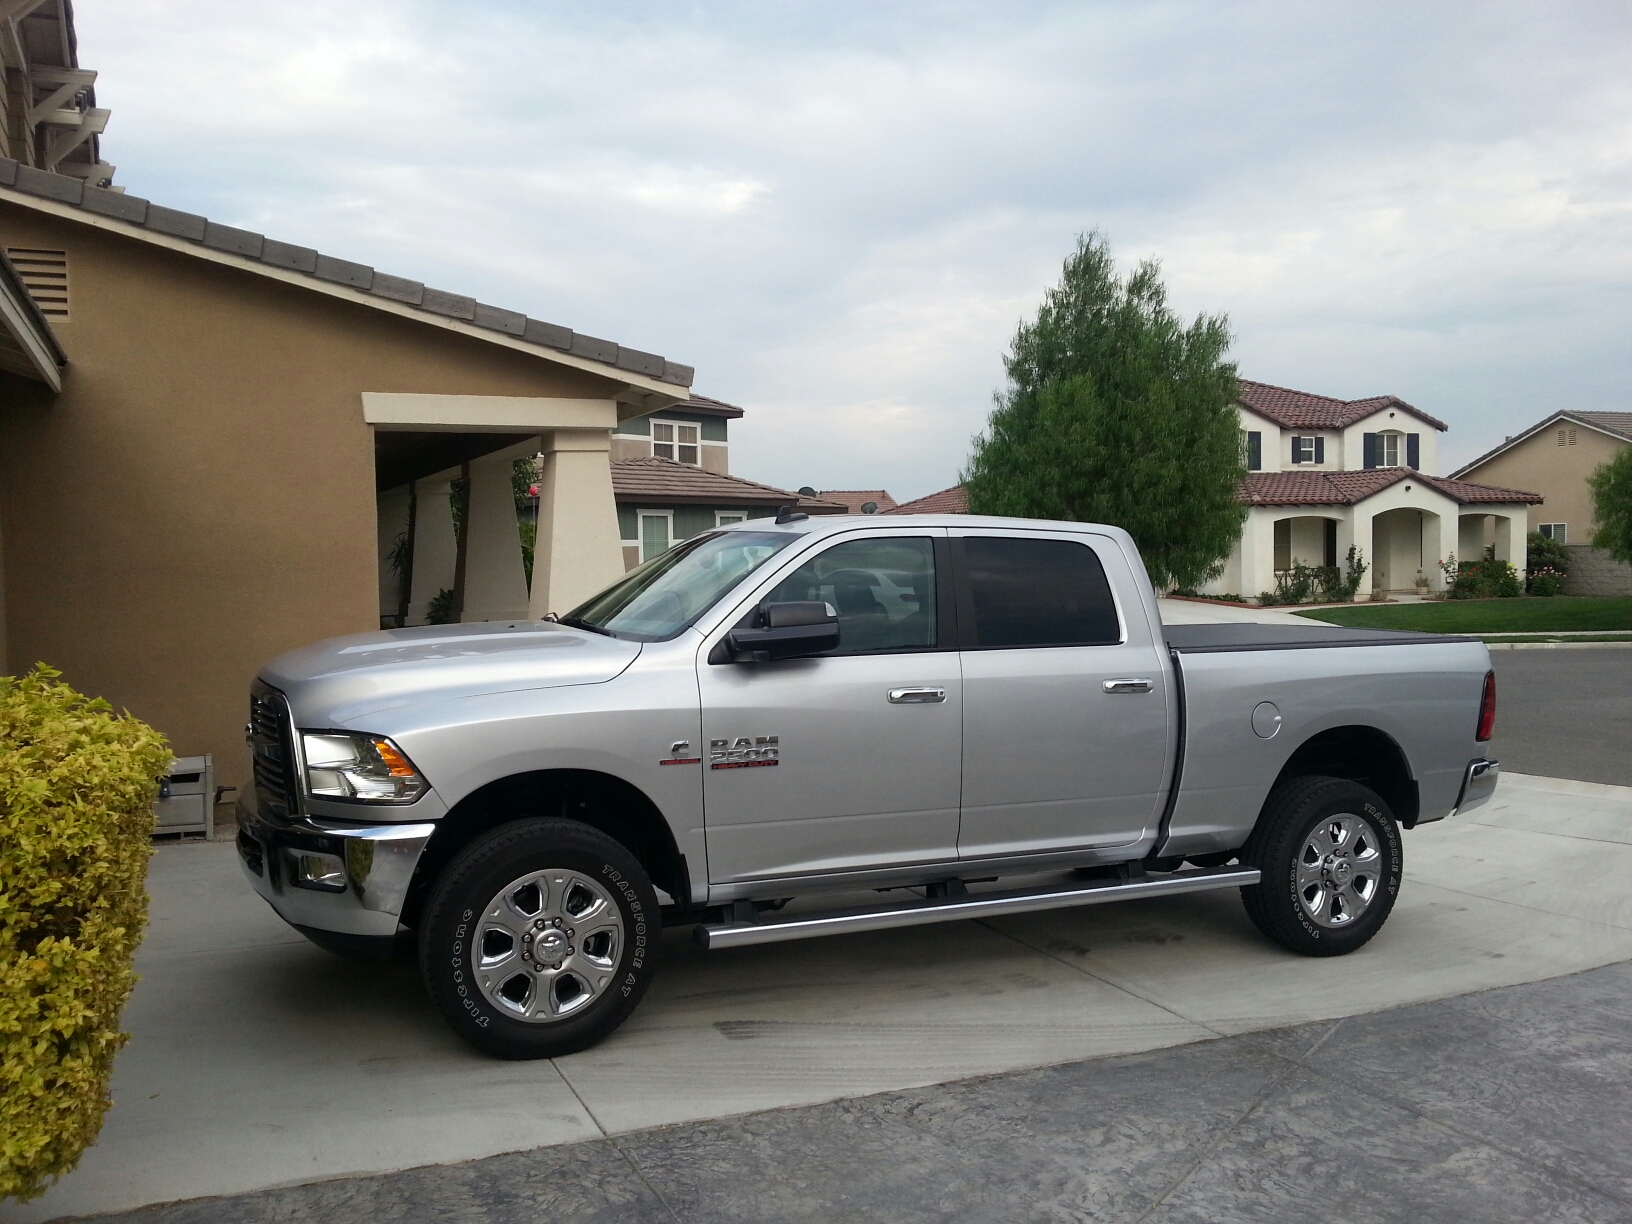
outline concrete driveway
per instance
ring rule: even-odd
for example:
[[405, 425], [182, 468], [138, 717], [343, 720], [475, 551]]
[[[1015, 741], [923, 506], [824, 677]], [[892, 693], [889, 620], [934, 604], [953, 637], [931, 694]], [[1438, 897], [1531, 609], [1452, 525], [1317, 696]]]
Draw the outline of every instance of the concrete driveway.
[[634, 1019], [600, 1048], [553, 1062], [510, 1064], [482, 1059], [452, 1038], [424, 999], [411, 965], [357, 969], [306, 945], [241, 884], [229, 844], [161, 848], [151, 871], [153, 926], [137, 962], [143, 979], [125, 1016], [134, 1038], [120, 1058], [104, 1135], [74, 1174], [33, 1204], [0, 1207], [0, 1221], [33, 1221], [490, 1156], [685, 1122], [943, 1083], [977, 1075], [1131, 1053], [1356, 1014], [1554, 976], [1632, 958], [1632, 789], [1510, 776], [1483, 811], [1406, 835], [1407, 884], [1389, 926], [1363, 951], [1347, 958], [1306, 961], [1269, 946], [1249, 925], [1234, 894], [1209, 894], [701, 955], [679, 931], [665, 938], [666, 968]]

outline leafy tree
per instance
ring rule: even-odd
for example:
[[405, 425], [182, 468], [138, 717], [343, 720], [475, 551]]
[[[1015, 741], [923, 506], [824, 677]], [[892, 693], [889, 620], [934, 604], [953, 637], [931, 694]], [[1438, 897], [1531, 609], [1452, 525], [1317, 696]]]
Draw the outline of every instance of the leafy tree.
[[1605, 549], [1618, 560], [1632, 564], [1632, 447], [1628, 447], [1609, 462], [1599, 466], [1588, 479], [1593, 496], [1595, 518], [1598, 525], [1592, 541], [1595, 546]]
[[1118, 278], [1107, 241], [1097, 231], [1083, 236], [1032, 322], [1020, 324], [1005, 362], [1010, 386], [996, 397], [987, 432], [976, 437], [963, 479], [972, 513], [1109, 523], [1128, 529], [1139, 546], [1152, 579], [1159, 586], [1191, 587], [1215, 575], [1238, 538], [1244, 512], [1236, 496], [1244, 474], [1239, 439], [1236, 367], [1225, 359], [1230, 340], [1226, 317], [1202, 315], [1187, 325], [1169, 309], [1158, 263], [1146, 259], [1126, 279]]

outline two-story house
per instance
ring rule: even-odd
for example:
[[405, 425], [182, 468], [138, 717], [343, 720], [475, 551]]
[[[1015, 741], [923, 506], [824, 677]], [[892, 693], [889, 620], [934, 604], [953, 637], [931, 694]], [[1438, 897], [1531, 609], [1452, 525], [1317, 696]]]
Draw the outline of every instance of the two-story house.
[[1298, 564], [1341, 567], [1352, 544], [1369, 564], [1356, 598], [1378, 591], [1410, 592], [1423, 577], [1434, 591], [1445, 587], [1440, 564], [1454, 554], [1460, 560], [1477, 560], [1488, 547], [1523, 571], [1528, 507], [1543, 500], [1537, 494], [1443, 478], [1436, 473], [1437, 436], [1447, 425], [1393, 395], [1346, 401], [1242, 379], [1238, 401], [1242, 450], [1248, 473], [1240, 496], [1248, 508], [1240, 539], [1219, 578], [1204, 589], [1253, 596], [1275, 588], [1276, 575]]

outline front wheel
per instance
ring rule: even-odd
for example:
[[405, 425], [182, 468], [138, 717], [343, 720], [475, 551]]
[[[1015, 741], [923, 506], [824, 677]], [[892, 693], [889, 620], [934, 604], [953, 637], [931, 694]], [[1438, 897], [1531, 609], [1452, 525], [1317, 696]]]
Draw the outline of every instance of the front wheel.
[[1303, 777], [1290, 780], [1273, 792], [1241, 856], [1242, 864], [1260, 869], [1261, 882], [1241, 889], [1248, 915], [1262, 933], [1293, 951], [1311, 956], [1334, 956], [1354, 951], [1372, 938], [1387, 919], [1397, 896], [1403, 864], [1398, 827], [1388, 805], [1373, 790], [1351, 780], [1329, 777]]
[[465, 1040], [486, 1053], [511, 1060], [553, 1057], [585, 1049], [614, 1031], [636, 1007], [651, 979], [660, 920], [655, 891], [638, 861], [619, 843], [579, 821], [529, 818], [499, 827], [468, 845], [445, 870], [433, 890], [421, 928], [420, 960], [426, 988], [446, 1020]]

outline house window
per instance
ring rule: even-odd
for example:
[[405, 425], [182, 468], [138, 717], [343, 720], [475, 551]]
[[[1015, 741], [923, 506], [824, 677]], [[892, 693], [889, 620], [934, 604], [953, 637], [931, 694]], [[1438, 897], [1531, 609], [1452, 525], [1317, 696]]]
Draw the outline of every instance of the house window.
[[1307, 463], [1324, 464], [1324, 437], [1305, 437], [1293, 436], [1292, 441], [1292, 462], [1296, 464]]
[[1379, 467], [1397, 467], [1402, 465], [1402, 456], [1403, 434], [1396, 432], [1384, 432], [1379, 435]]
[[1240, 431], [1242, 464], [1250, 471], [1257, 471], [1262, 470], [1262, 431]]
[[652, 420], [652, 455], [694, 466], [699, 465], [700, 425], [690, 423]]
[[639, 538], [642, 563], [667, 551], [673, 542], [673, 511], [640, 511], [639, 516]]
[[1538, 529], [1540, 534], [1561, 544], [1567, 543], [1567, 523], [1545, 523], [1540, 525]]
[[747, 517], [746, 512], [734, 511], [715, 511], [715, 525], [718, 527], [746, 521]]

